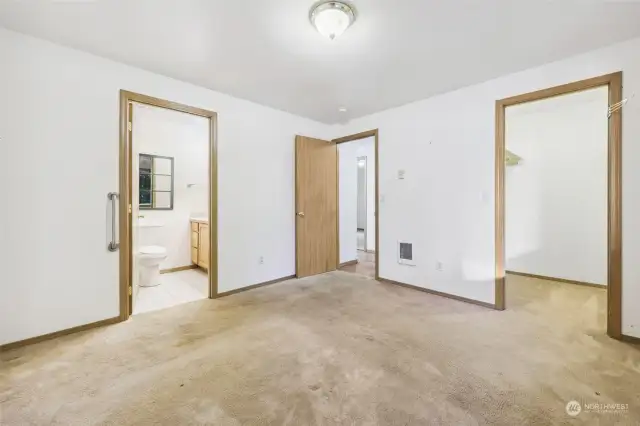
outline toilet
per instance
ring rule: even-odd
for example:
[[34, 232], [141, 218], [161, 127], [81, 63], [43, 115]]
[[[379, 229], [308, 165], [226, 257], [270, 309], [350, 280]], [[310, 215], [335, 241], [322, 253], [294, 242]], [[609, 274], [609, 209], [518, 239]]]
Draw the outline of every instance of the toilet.
[[160, 264], [166, 259], [167, 255], [166, 249], [161, 246], [152, 245], [140, 247], [138, 255], [139, 274], [139, 287], [152, 287], [161, 284], [160, 275]]

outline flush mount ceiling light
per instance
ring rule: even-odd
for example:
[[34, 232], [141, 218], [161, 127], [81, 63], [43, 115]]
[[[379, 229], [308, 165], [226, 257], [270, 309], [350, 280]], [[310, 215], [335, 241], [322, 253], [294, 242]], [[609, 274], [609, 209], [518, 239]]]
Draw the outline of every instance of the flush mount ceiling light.
[[356, 18], [354, 9], [346, 3], [338, 1], [326, 1], [313, 6], [310, 12], [310, 20], [313, 26], [317, 29], [319, 33], [327, 37], [332, 40], [343, 33], [348, 27], [352, 25]]

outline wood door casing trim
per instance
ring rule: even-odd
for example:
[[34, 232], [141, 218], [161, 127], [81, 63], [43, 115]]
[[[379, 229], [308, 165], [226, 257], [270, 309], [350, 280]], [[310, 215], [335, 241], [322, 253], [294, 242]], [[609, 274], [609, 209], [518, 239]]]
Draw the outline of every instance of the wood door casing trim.
[[[495, 255], [495, 297], [496, 309], [505, 310], [505, 159], [506, 139], [505, 128], [505, 111], [506, 107], [528, 102], [541, 100], [608, 85], [609, 95], [609, 105], [622, 101], [622, 71], [591, 78], [498, 100], [495, 104]], [[622, 108], [611, 115], [609, 121], [608, 148], [608, 262], [607, 303], [608, 307], [607, 324], [607, 333], [611, 338], [622, 339], [622, 168]]]
[[209, 122], [209, 240], [210, 245], [208, 274], [209, 278], [209, 298], [215, 298], [218, 294], [218, 228], [217, 147], [217, 113], [212, 111], [125, 90], [120, 90], [120, 182], [119, 230], [120, 250], [120, 320], [125, 321], [129, 316], [130, 304], [128, 298], [128, 289], [132, 282], [132, 264], [131, 218], [127, 208], [132, 202], [131, 198], [132, 148], [131, 142], [128, 137], [128, 116], [129, 104], [133, 102], [190, 114], [207, 118]]
[[[350, 142], [370, 137], [374, 137], [375, 155], [375, 213], [375, 260], [375, 279], [380, 280], [379, 271], [379, 133], [378, 129], [373, 129], [331, 140], [333, 143], [338, 144]], [[340, 211], [339, 204], [339, 152], [337, 158], [338, 165], [337, 194], [338, 199], [337, 220], [337, 254], [338, 258], [337, 263], [340, 264], [339, 258], [340, 254], [340, 236], [339, 215]]]
[[353, 141], [370, 137], [374, 136], [377, 137], [378, 135], [378, 129], [374, 129], [365, 131], [355, 134], [345, 136], [340, 138], [334, 139], [331, 141], [337, 144]]
[[[134, 256], [131, 252], [127, 257], [126, 261], [128, 270], [128, 282], [126, 290], [128, 316], [133, 315], [133, 279], [132, 275], [134, 266]], [[133, 127], [127, 126], [127, 135], [129, 139], [127, 150], [128, 159], [129, 167], [133, 164], [133, 143], [132, 134]], [[133, 124], [133, 109], [130, 102], [126, 102], [126, 106], [128, 113], [128, 122]], [[130, 241], [131, 245], [127, 246], [127, 250], [131, 250], [131, 246], [133, 241], [133, 235], [132, 224], [127, 231], [129, 235], [126, 241]], [[128, 184], [126, 199], [131, 200], [133, 196], [133, 191], [132, 184]], [[122, 235], [120, 235], [120, 251], [121, 253], [124, 249], [122, 242]], [[122, 227], [122, 215], [119, 218], [119, 223]], [[122, 198], [120, 195], [120, 208], [122, 205]], [[130, 214], [127, 214], [127, 218], [130, 219]], [[130, 180], [132, 175], [127, 175]], [[123, 194], [122, 190], [119, 194]], [[123, 231], [121, 227], [119, 231]], [[122, 174], [119, 175], [122, 179]]]

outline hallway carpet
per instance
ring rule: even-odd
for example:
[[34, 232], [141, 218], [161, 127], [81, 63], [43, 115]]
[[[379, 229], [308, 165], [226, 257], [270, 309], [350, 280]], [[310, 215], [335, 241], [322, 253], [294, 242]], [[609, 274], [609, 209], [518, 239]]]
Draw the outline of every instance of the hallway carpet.
[[[293, 280], [216, 300], [204, 300], [133, 317], [130, 321], [2, 353], [0, 372], [0, 424], [5, 425], [196, 425], [406, 425], [449, 424], [463, 425], [634, 424], [640, 420], [640, 351], [637, 346], [612, 340], [604, 335], [605, 290], [514, 276], [508, 278], [508, 311], [500, 312], [393, 285], [379, 283], [359, 274], [335, 272], [299, 280]], [[615, 413], [590, 411], [585, 403], [627, 403]], [[564, 409], [571, 399], [582, 403], [583, 411], [573, 418]]]

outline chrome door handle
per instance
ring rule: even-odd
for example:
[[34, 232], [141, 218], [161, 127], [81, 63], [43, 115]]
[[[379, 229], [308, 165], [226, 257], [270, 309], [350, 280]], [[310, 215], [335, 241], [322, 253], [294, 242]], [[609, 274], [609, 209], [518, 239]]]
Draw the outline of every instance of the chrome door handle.
[[116, 239], [116, 216], [117, 212], [116, 205], [116, 199], [119, 199], [119, 194], [115, 192], [110, 192], [107, 196], [111, 203], [112, 210], [111, 219], [111, 240], [108, 245], [108, 250], [115, 253], [119, 248], [119, 243]]
[[300, 217], [304, 217], [305, 216], [304, 212], [299, 212], [296, 214]]

